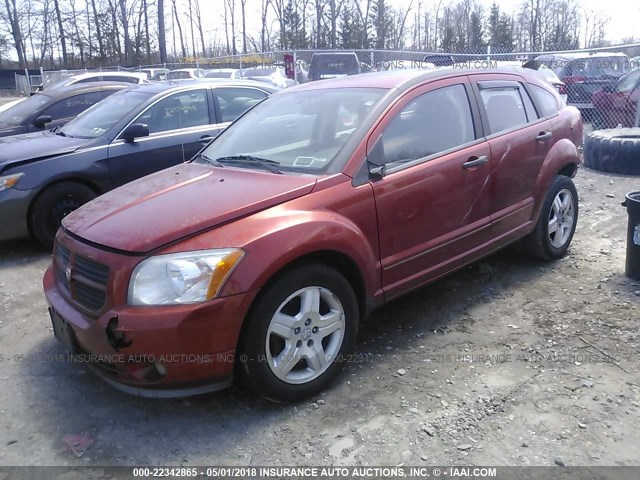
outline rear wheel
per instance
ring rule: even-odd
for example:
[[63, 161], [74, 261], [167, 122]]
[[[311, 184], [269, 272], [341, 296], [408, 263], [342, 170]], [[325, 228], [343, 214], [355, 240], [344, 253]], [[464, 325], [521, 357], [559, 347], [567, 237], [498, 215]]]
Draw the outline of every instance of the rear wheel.
[[32, 205], [29, 222], [31, 232], [39, 242], [47, 248], [52, 248], [56, 233], [63, 219], [70, 213], [84, 204], [97, 197], [96, 193], [90, 188], [85, 185], [74, 182], [63, 182], [47, 187], [36, 199]]
[[276, 279], [263, 290], [245, 324], [239, 347], [238, 368], [246, 386], [269, 399], [286, 402], [298, 401], [321, 391], [337, 376], [341, 367], [341, 355], [349, 351], [355, 340], [358, 321], [358, 304], [352, 287], [340, 273], [322, 264], [307, 264], [293, 269]]
[[578, 216], [578, 195], [573, 181], [568, 177], [559, 175], [555, 177], [546, 195], [538, 221], [533, 232], [523, 239], [520, 246], [523, 251], [533, 256], [544, 259], [553, 259], [560, 258], [565, 255], [573, 237], [576, 227]]

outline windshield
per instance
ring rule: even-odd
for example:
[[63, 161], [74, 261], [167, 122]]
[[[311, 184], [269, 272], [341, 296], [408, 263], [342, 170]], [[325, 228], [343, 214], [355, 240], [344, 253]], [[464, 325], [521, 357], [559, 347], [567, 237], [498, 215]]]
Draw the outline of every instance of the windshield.
[[577, 60], [573, 62], [572, 75], [577, 76], [581, 76], [581, 75], [590, 77], [601, 76], [620, 76], [629, 70], [629, 61], [627, 57], [615, 56], [611, 56], [609, 57], [596, 57]]
[[172, 71], [167, 74], [167, 79], [173, 80], [178, 79], [188, 79], [192, 78], [192, 73], [188, 71]]
[[284, 95], [278, 95], [266, 100], [251, 110], [225, 131], [202, 152], [204, 158], [196, 160], [200, 162], [215, 161], [224, 157], [253, 156], [264, 160], [278, 162], [277, 167], [279, 171], [318, 174], [337, 172], [345, 165], [335, 163], [334, 159], [387, 90], [370, 88], [346, 88], [294, 92]]
[[131, 111], [135, 109], [144, 102], [151, 98], [151, 94], [133, 91], [123, 90], [112, 95], [90, 108], [62, 127], [61, 132], [68, 136], [82, 138], [95, 138], [102, 135]]
[[227, 79], [231, 78], [232, 72], [208, 72], [205, 76], [205, 78], [222, 78]]
[[6, 126], [16, 126], [20, 125], [38, 110], [47, 103], [51, 101], [51, 97], [43, 94], [35, 94], [19, 102], [0, 113], [0, 124]]
[[246, 77], [254, 77], [269, 76], [275, 73], [277, 69], [273, 68], [251, 68], [243, 71], [243, 76]]
[[358, 73], [358, 62], [355, 55], [314, 55], [312, 58], [310, 70], [322, 74], [349, 74]]

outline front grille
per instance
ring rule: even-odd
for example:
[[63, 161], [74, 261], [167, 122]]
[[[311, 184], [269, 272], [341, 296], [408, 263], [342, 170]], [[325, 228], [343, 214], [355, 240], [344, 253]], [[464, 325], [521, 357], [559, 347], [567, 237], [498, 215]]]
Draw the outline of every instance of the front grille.
[[95, 262], [80, 256], [76, 256], [75, 267], [77, 274], [91, 281], [101, 285], [106, 285], [108, 280], [109, 270], [107, 266]]
[[57, 244], [54, 257], [54, 269], [57, 282], [72, 300], [88, 312], [97, 312], [104, 306], [106, 299], [106, 293], [109, 275], [109, 268], [105, 265], [93, 261], [87, 258], [72, 252], [61, 244]]

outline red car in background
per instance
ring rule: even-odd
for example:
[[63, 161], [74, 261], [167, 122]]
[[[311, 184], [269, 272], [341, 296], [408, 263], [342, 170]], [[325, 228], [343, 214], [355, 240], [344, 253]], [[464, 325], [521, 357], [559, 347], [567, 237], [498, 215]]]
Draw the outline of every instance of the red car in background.
[[310, 83], [280, 92], [248, 111], [189, 162], [140, 179], [105, 194], [68, 215], [57, 235], [53, 261], [43, 280], [55, 334], [72, 351], [84, 353], [96, 372], [119, 389], [145, 396], [183, 396], [224, 388], [235, 378], [259, 395], [280, 401], [295, 401], [318, 393], [336, 377], [356, 339], [359, 321], [383, 304], [515, 242], [532, 255], [546, 259], [562, 258], [570, 245], [578, 217], [578, 196], [572, 180], [580, 163], [578, 148], [582, 141], [582, 123], [578, 109], [565, 106], [553, 86], [525, 71], [442, 69], [372, 73]]
[[629, 127], [638, 126], [638, 122], [640, 95], [640, 69], [636, 69], [620, 78], [616, 85], [612, 87], [606, 87], [593, 93], [593, 103], [597, 113], [594, 117], [594, 128], [614, 128], [620, 125], [623, 127]]

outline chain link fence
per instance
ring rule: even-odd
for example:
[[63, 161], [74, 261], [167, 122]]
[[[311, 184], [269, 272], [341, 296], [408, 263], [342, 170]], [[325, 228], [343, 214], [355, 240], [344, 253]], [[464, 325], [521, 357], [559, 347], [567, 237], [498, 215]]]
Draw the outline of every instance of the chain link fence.
[[119, 71], [138, 72], [143, 70], [195, 68], [210, 72], [210, 76], [232, 78], [241, 77], [270, 82], [281, 87], [340, 76], [379, 71], [449, 68], [466, 68], [488, 70], [503, 66], [525, 66], [553, 85], [567, 103], [580, 109], [588, 129], [613, 128], [619, 126], [629, 127], [640, 124], [640, 43], [583, 50], [571, 50], [551, 52], [515, 52], [489, 46], [476, 51], [430, 52], [392, 50], [297, 50], [231, 55], [200, 59], [190, 59], [181, 62], [149, 65], [127, 68], [118, 66], [89, 70], [42, 71], [41, 75], [29, 77], [16, 75], [16, 88], [28, 94], [40, 86], [45, 88], [67, 77], [87, 72]]

